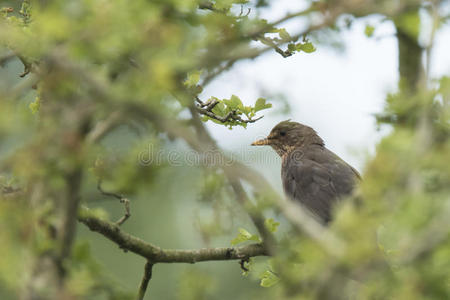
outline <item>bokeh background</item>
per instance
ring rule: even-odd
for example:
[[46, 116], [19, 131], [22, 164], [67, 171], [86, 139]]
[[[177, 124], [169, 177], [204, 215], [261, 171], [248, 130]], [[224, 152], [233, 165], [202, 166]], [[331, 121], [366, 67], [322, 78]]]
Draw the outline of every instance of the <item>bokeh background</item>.
[[[379, 24], [379, 16], [374, 16], [356, 20], [350, 28], [341, 32], [341, 39], [333, 43], [318, 43], [316, 52], [283, 58], [274, 52], [269, 52], [255, 59], [239, 62], [219, 77], [202, 92], [201, 97], [206, 99], [211, 96], [227, 98], [236, 93], [245, 103], [251, 104], [258, 97], [266, 97], [273, 105], [272, 109], [264, 112], [264, 118], [247, 128], [236, 128], [231, 130], [208, 121], [207, 127], [220, 146], [235, 158], [262, 172], [276, 190], [281, 192], [280, 171], [280, 160], [271, 149], [255, 149], [249, 146], [252, 141], [268, 134], [273, 126], [281, 120], [290, 119], [312, 126], [325, 141], [328, 147], [362, 172], [367, 161], [374, 155], [375, 147], [382, 137], [390, 132], [390, 126], [377, 126], [374, 115], [384, 109], [386, 94], [397, 90], [398, 76], [397, 42], [393, 25], [389, 20]], [[208, 241], [199, 233], [198, 218], [202, 216], [213, 223], [218, 219], [201, 204], [201, 191], [204, 178], [202, 168], [183, 163], [189, 150], [183, 142], [168, 141], [161, 152], [166, 156], [172, 151], [178, 153], [175, 159], [178, 163], [161, 164], [161, 173], [144, 190], [130, 198], [132, 217], [123, 226], [124, 230], [164, 248], [197, 248], [201, 246], [228, 246], [240, 227], [253, 228], [239, 207], [235, 208], [237, 217], [230, 221], [224, 221], [226, 230]], [[258, 266], [249, 276], [242, 276], [238, 262], [209, 262], [192, 265], [166, 264], [156, 264], [146, 299], [254, 299], [264, 292], [258, 281]], [[144, 260], [136, 255], [126, 253], [101, 236], [79, 225], [77, 229], [81, 240], [89, 241], [92, 255], [117, 284], [125, 290], [135, 290], [142, 276]], [[444, 25], [438, 30], [434, 47], [432, 51], [431, 77], [439, 77], [450, 72], [450, 26]], [[23, 65], [16, 58], [0, 68], [0, 91], [19, 83]], [[113, 152], [125, 151], [124, 145], [137, 139], [136, 133], [128, 127], [123, 127], [101, 142]], [[270, 8], [261, 10], [262, 16], [271, 22], [291, 11], [295, 11], [306, 4], [301, 1], [273, 1]], [[123, 207], [112, 198], [98, 197], [99, 201], [87, 203], [91, 207], [103, 207], [115, 220], [123, 214]], [[0, 146], [0, 155], [8, 155], [21, 142], [11, 137], [3, 140]], [[366, 24], [377, 24], [374, 36], [369, 38], [364, 33]], [[294, 20], [286, 24], [286, 29], [296, 31], [304, 25]], [[0, 285], [0, 299], [16, 299]], [[30, 94], [25, 105], [32, 101], [34, 94]], [[143, 142], [142, 151], [148, 150]]]

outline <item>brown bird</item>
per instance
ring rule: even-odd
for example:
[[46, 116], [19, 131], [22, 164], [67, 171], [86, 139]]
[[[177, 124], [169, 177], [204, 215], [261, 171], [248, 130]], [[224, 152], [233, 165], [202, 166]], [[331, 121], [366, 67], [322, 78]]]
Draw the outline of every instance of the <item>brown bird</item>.
[[287, 120], [280, 123], [274, 127], [267, 138], [252, 143], [253, 146], [269, 145], [279, 154], [282, 159], [282, 167], [281, 172], [283, 187], [286, 195], [292, 200], [300, 203], [315, 215], [322, 222], [326, 224], [331, 220], [333, 207], [340, 199], [351, 194], [356, 182], [361, 179], [360, 174], [352, 167], [331, 151], [326, 148], [323, 141], [312, 128], [305, 125]]

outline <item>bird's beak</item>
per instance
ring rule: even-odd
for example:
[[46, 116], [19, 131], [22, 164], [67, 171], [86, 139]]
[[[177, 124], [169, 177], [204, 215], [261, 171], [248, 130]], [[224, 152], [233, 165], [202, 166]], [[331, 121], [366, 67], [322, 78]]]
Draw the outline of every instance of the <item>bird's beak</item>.
[[270, 140], [267, 138], [259, 140], [258, 140], [252, 143], [251, 145], [253, 146], [257, 146], [270, 145]]

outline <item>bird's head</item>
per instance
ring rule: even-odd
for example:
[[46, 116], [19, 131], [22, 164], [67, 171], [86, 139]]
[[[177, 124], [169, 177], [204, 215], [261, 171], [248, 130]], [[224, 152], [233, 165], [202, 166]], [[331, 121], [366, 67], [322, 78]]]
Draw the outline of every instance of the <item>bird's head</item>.
[[300, 147], [312, 144], [317, 144], [323, 146], [324, 144], [323, 140], [318, 136], [314, 129], [308, 126], [298, 123], [287, 120], [281, 122], [274, 127], [266, 138], [254, 142], [250, 145], [256, 146], [269, 145], [281, 156], [289, 152], [296, 147]]

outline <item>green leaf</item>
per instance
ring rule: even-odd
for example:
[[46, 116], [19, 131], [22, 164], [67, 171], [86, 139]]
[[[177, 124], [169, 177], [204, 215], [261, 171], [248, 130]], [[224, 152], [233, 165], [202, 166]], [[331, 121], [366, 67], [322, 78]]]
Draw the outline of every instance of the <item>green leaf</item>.
[[255, 112], [269, 108], [273, 107], [272, 106], [272, 104], [268, 103], [266, 103], [266, 99], [264, 98], [258, 98], [255, 104], [254, 111], [255, 109]]
[[33, 114], [35, 114], [39, 111], [40, 107], [40, 98], [38, 97], [36, 97], [34, 102], [31, 102], [29, 105], [29, 107]]
[[293, 43], [289, 43], [288, 46], [288, 50], [291, 52], [293, 52], [297, 50], [296, 45]]
[[275, 221], [273, 218], [270, 218], [265, 220], [265, 227], [271, 232], [276, 232], [280, 223]]
[[287, 41], [292, 39], [288, 32], [287, 32], [285, 28], [281, 28], [280, 30], [279, 28], [279, 35], [281, 39]]
[[241, 109], [244, 114], [248, 117], [249, 117], [249, 116], [252, 112], [252, 107], [250, 106], [245, 106]]
[[184, 82], [184, 85], [190, 88], [196, 87], [197, 83], [199, 82], [200, 78], [202, 72], [199, 70], [197, 71], [195, 71], [188, 73], [187, 78]]
[[265, 19], [261, 19], [257, 20], [254, 20], [255, 24], [258, 28], [266, 28], [265, 32], [268, 33], [278, 33], [279, 31], [279, 29], [275, 27], [270, 25], [268, 21]]
[[235, 110], [239, 109], [243, 109], [243, 104], [239, 97], [233, 94], [229, 100], [225, 99], [223, 101], [230, 109]]
[[372, 37], [374, 33], [375, 29], [376, 28], [370, 25], [368, 23], [365, 28], [364, 32], [367, 37]]
[[225, 106], [226, 105], [222, 102], [221, 102], [216, 105], [215, 106], [212, 110], [213, 113], [219, 116], [224, 117], [227, 112]]
[[220, 2], [215, 2], [214, 7], [219, 10], [225, 11], [229, 11], [231, 9], [232, 5], [232, 3], [228, 3], [232, 1], [228, 1], [226, 2], [222, 1]]
[[316, 51], [316, 49], [312, 43], [310, 42], [306, 42], [302, 44], [302, 43], [297, 44], [297, 50], [299, 51], [303, 51], [307, 53], [311, 53]]
[[232, 245], [236, 245], [240, 243], [248, 241], [252, 241], [261, 242], [261, 240], [259, 236], [257, 235], [253, 235], [246, 230], [242, 228], [239, 228], [239, 232], [238, 236], [231, 241], [231, 242]]
[[268, 270], [267, 270], [261, 274], [260, 278], [261, 280], [260, 285], [263, 287], [270, 287], [276, 284], [280, 281], [280, 278], [273, 273], [272, 271]]

